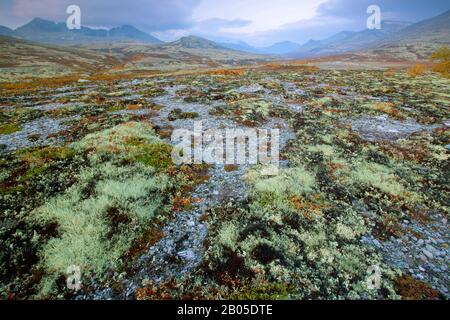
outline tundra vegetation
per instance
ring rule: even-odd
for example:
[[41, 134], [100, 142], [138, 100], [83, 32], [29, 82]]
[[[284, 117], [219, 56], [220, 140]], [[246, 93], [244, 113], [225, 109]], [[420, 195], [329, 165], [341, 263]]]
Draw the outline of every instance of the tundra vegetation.
[[[199, 70], [187, 74], [133, 78], [110, 78], [63, 84], [41, 89], [20, 84], [2, 85], [0, 115], [0, 294], [3, 299], [47, 298], [58, 299], [94, 294], [100, 288], [111, 288], [117, 296], [124, 296], [123, 278], [133, 278], [137, 261], [149, 248], [168, 236], [163, 227], [192, 206], [191, 191], [208, 180], [208, 167], [196, 165], [175, 166], [171, 159], [170, 133], [180, 121], [223, 119], [239, 128], [271, 125], [272, 121], [282, 119], [294, 134], [281, 153], [283, 165], [277, 176], [268, 177], [261, 174], [263, 167], [253, 166], [242, 175], [245, 187], [243, 199], [229, 199], [224, 193], [219, 203], [205, 209], [202, 218], [208, 229], [201, 263], [192, 271], [180, 277], [160, 280], [140, 279], [135, 299], [432, 299], [448, 297], [448, 269], [438, 269], [448, 265], [448, 235], [436, 232], [430, 245], [436, 250], [419, 278], [416, 271], [426, 263], [406, 258], [400, 262], [390, 260], [380, 248], [385, 246], [401, 252], [427, 236], [420, 231], [446, 222], [449, 214], [449, 111], [448, 48], [432, 55], [436, 63], [432, 71], [417, 65], [409, 70], [324, 70], [293, 62], [262, 64], [248, 68], [209, 71]], [[75, 293], [66, 288], [66, 269], [74, 264], [82, 269], [82, 291]], [[197, 110], [177, 108], [163, 104], [170, 90], [175, 90], [175, 99]], [[32, 126], [36, 120], [58, 120], [57, 132]], [[369, 285], [370, 269], [375, 265], [381, 273], [379, 286], [374, 289]], [[240, 166], [226, 166], [224, 175], [236, 174]]]

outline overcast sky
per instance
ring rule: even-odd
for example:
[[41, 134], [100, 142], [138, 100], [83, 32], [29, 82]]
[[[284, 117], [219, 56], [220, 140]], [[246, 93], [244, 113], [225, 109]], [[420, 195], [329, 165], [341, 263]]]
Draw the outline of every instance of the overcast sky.
[[126, 24], [131, 24], [166, 41], [174, 40], [182, 36], [192, 34], [206, 37], [218, 41], [242, 40], [254, 45], [266, 45], [281, 41], [288, 40], [303, 43], [311, 39], [320, 39], [344, 30], [360, 30], [364, 28], [368, 17], [366, 10], [369, 5], [375, 4], [381, 7], [383, 19], [416, 22], [442, 13], [450, 9], [450, 0], [131, 0], [127, 1], [121, 0], [0, 0], [0, 25], [15, 28], [36, 17], [57, 21], [65, 21], [67, 17], [66, 10], [68, 5], [75, 4], [80, 6], [82, 13], [82, 24], [87, 26], [110, 27]]

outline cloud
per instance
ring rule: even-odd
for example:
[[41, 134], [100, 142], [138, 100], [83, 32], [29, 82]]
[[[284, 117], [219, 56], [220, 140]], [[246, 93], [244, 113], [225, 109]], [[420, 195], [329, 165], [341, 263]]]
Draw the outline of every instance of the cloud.
[[245, 35], [244, 38], [255, 43], [268, 43], [283, 40], [288, 40], [303, 43], [311, 39], [322, 39], [332, 35], [340, 31], [349, 30], [358, 31], [366, 28], [366, 24], [368, 16], [366, 9], [371, 5], [375, 4], [381, 7], [382, 19], [389, 20], [416, 22], [436, 16], [450, 9], [450, 2], [447, 0], [433, 0], [430, 6], [430, 2], [422, 0], [329, 0], [318, 5], [315, 16], [307, 19], [301, 19], [295, 22], [287, 23], [277, 29]]
[[210, 19], [204, 20], [199, 22], [195, 25], [195, 29], [212, 32], [215, 31], [220, 31], [224, 29], [225, 28], [237, 28], [244, 27], [252, 23], [252, 21], [250, 20], [238, 19], [234, 19], [230, 20], [219, 18], [212, 18]]
[[[192, 13], [194, 9], [202, 0], [135, 0], [129, 1], [115, 0], [7, 0], [10, 11], [6, 13], [18, 19], [27, 20], [37, 17], [59, 21], [63, 21], [67, 18], [66, 9], [69, 5], [74, 4], [80, 6], [82, 13], [82, 24], [93, 26], [115, 26], [125, 24], [132, 24], [148, 32], [175, 29], [182, 29], [191, 27], [194, 23], [192, 17]], [[0, 9], [3, 9], [7, 5], [0, 5]]]
[[447, 0], [433, 0], [431, 5], [430, 1], [420, 0], [329, 0], [325, 3], [321, 4], [318, 8], [318, 16], [329, 17], [329, 16], [338, 17], [356, 20], [366, 17], [366, 9], [371, 5], [378, 5], [381, 9], [382, 15], [384, 19], [409, 21], [414, 22], [435, 16], [449, 9], [450, 9], [450, 2]]

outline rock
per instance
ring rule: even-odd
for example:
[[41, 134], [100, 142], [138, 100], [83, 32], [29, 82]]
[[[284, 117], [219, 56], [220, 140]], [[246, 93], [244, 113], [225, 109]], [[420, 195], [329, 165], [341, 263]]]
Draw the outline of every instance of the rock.
[[410, 120], [402, 122], [392, 119], [385, 115], [383, 116], [378, 116], [374, 117], [368, 116], [355, 120], [350, 121], [353, 130], [359, 133], [364, 140], [371, 141], [380, 141], [382, 140], [395, 141], [402, 138], [407, 138], [414, 133], [424, 131], [430, 131], [440, 127], [440, 125], [434, 125], [428, 126], [422, 125], [414, 121]]
[[186, 260], [194, 260], [196, 256], [194, 252], [191, 250], [185, 250], [187, 251], [182, 251], [177, 254], [182, 258]]
[[420, 247], [421, 246], [424, 244], [424, 240], [423, 239], [419, 239], [417, 243]]
[[440, 251], [436, 248], [430, 245], [428, 245], [427, 244], [426, 249], [430, 252], [435, 256], [436, 256], [436, 257], [441, 255], [442, 254], [441, 251]]
[[378, 248], [380, 249], [382, 246], [380, 242], [376, 239], [373, 239], [372, 243]]
[[187, 223], [189, 227], [190, 225], [191, 227], [195, 226], [195, 222], [191, 220]]
[[432, 253], [426, 249], [423, 249], [422, 251], [425, 256], [429, 259], [433, 259], [434, 257]]

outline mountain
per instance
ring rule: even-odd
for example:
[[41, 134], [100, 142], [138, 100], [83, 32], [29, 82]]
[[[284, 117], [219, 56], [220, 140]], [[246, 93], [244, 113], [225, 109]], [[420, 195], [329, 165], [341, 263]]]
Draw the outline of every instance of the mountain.
[[49, 44], [78, 44], [104, 42], [117, 41], [136, 41], [154, 44], [159, 44], [163, 42], [160, 40], [139, 30], [134, 27], [129, 25], [125, 25], [108, 30], [104, 29], [95, 29], [87, 27], [83, 27], [79, 30], [69, 30], [64, 22], [57, 23], [39, 18], [36, 18], [28, 23], [18, 28], [8, 35], [27, 40]]
[[258, 54], [273, 55], [284, 55], [291, 52], [298, 50], [301, 48], [300, 44], [294, 42], [288, 41], [279, 42], [267, 47], [254, 47], [243, 41], [238, 41], [236, 42], [223, 42], [219, 44], [222, 46], [234, 50], [250, 53]]
[[383, 21], [381, 30], [371, 30], [367, 29], [359, 32], [351, 31], [343, 31], [323, 40], [311, 40], [295, 51], [289, 53], [287, 56], [294, 58], [315, 57], [331, 55], [362, 50], [372, 47], [384, 40], [388, 39], [392, 35], [412, 24], [405, 22], [387, 21]]
[[33, 32], [50, 33], [64, 32], [67, 31], [66, 24], [62, 23], [63, 22], [57, 23], [39, 18], [34, 18], [33, 20], [26, 24], [16, 29], [14, 32], [15, 35], [26, 35]]
[[8, 36], [12, 35], [13, 31], [13, 30], [4, 26], [0, 26], [0, 35]]
[[450, 44], [450, 9], [444, 13], [438, 16], [414, 24], [406, 27], [396, 33], [389, 39], [385, 42], [392, 43], [402, 43], [425, 42], [429, 43], [436, 42], [444, 44]]
[[282, 55], [286, 54], [290, 52], [293, 52], [300, 49], [301, 45], [297, 43], [289, 41], [282, 41], [284, 42], [279, 42], [267, 47], [261, 48], [259, 48], [259, 52], [265, 54], [278, 55]]
[[432, 53], [442, 46], [450, 46], [450, 10], [438, 16], [416, 23], [405, 28], [385, 39], [372, 48], [369, 48], [368, 53], [371, 55], [383, 56], [387, 58], [400, 58], [413, 61], [422, 60], [427, 60]]
[[207, 49], [224, 50], [228, 50], [228, 48], [226, 48], [214, 42], [200, 37], [194, 36], [186, 36], [188, 37], [183, 37], [176, 41], [167, 44], [167, 46], [172, 47], [176, 47], [188, 49]]
[[245, 52], [249, 53], [253, 53], [257, 54], [260, 53], [259, 49], [250, 45], [247, 43], [243, 41], [236, 41], [232, 42], [223, 42], [219, 43], [220, 46], [233, 50]]
[[122, 25], [124, 26], [114, 28], [110, 30], [109, 31], [109, 36], [110, 38], [121, 39], [119, 38], [137, 40], [142, 41], [148, 43], [154, 43], [156, 44], [163, 43], [162, 41], [146, 33], [141, 31], [130, 25]]

